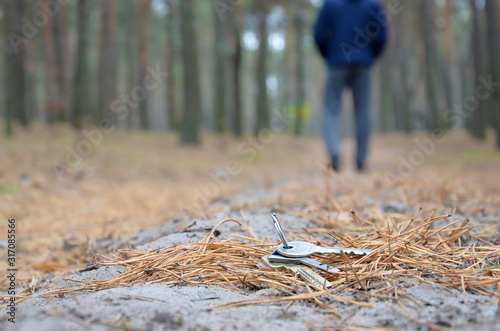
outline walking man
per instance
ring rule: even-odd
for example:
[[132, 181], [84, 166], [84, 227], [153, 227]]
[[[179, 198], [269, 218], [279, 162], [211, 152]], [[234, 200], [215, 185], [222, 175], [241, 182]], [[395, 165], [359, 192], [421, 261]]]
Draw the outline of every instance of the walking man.
[[324, 98], [324, 133], [332, 167], [335, 171], [339, 170], [340, 162], [340, 150], [339, 115], [342, 92], [345, 87], [351, 87], [353, 96], [357, 145], [356, 166], [359, 171], [364, 171], [371, 127], [370, 110], [370, 85], [371, 66], [380, 55], [385, 47], [387, 36], [386, 28], [387, 22], [387, 15], [382, 6], [377, 0], [326, 0], [324, 5], [320, 11], [314, 29], [314, 36], [316, 44], [329, 69]]

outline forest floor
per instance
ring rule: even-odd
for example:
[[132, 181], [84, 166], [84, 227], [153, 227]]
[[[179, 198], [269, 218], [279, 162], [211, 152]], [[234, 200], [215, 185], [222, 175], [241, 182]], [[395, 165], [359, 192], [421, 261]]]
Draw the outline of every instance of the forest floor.
[[[203, 309], [222, 303], [276, 296], [275, 292], [243, 290], [242, 283], [235, 289], [210, 285], [179, 285], [145, 284], [94, 291], [81, 291], [70, 295], [38, 296], [44, 286], [61, 280], [66, 288], [77, 285], [68, 279], [85, 282], [112, 278], [124, 270], [121, 266], [100, 267], [95, 270], [81, 272], [96, 253], [108, 254], [120, 248], [145, 249], [201, 241], [218, 222], [230, 217], [242, 222], [243, 226], [222, 225], [219, 238], [230, 238], [235, 234], [258, 238], [267, 242], [278, 243], [269, 212], [276, 209], [288, 235], [296, 239], [307, 232], [324, 239], [329, 231], [355, 236], [375, 230], [357, 223], [350, 211], [373, 223], [396, 228], [416, 215], [422, 220], [451, 213], [450, 221], [468, 221], [472, 233], [464, 241], [476, 240], [497, 248], [500, 242], [500, 152], [493, 150], [493, 138], [483, 142], [473, 140], [465, 132], [453, 132], [440, 139], [421, 133], [409, 135], [393, 134], [374, 137], [368, 172], [358, 173], [353, 170], [353, 141], [345, 141], [342, 169], [339, 175], [327, 170], [323, 142], [319, 139], [275, 135], [237, 140], [229, 137], [206, 136], [200, 147], [179, 147], [176, 136], [146, 132], [121, 132], [103, 136], [90, 131], [77, 134], [62, 126], [47, 130], [36, 126], [0, 144], [0, 213], [7, 229], [7, 219], [16, 218], [17, 241], [17, 289], [30, 288], [37, 294], [18, 305], [16, 329], [52, 329], [56, 326], [75, 329], [201, 329], [216, 330], [269, 328], [306, 329], [340, 326], [353, 328], [366, 326], [392, 328], [429, 329], [494, 329], [499, 322], [500, 275], [495, 268], [485, 277], [498, 280], [479, 290], [469, 285], [447, 287], [431, 277], [404, 278], [380, 277], [368, 291], [371, 296], [363, 298], [363, 291], [353, 286], [338, 294], [359, 304], [336, 301], [297, 301], [208, 311]], [[396, 299], [399, 293], [415, 304], [402, 304]], [[2, 250], [7, 251], [5, 236], [0, 241]], [[2, 313], [2, 329], [10, 324]], [[1, 287], [7, 289], [7, 280], [2, 276]], [[6, 260], [1, 259], [1, 270], [6, 270]], [[360, 301], [371, 303], [370, 307], [359, 305]]]

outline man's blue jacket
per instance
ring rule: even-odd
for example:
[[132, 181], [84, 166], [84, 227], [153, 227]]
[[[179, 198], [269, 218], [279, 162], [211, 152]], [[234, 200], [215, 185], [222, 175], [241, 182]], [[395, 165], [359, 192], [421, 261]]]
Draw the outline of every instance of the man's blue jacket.
[[319, 14], [314, 29], [314, 36], [317, 47], [329, 66], [338, 66], [363, 65], [370, 66], [381, 53], [386, 45], [387, 37], [388, 14], [377, 0], [326, 0], [324, 5]]

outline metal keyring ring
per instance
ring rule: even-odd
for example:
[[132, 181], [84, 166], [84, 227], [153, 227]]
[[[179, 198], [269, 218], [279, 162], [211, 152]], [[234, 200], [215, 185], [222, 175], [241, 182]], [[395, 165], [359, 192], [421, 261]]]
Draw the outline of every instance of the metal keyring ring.
[[283, 246], [283, 248], [287, 249], [290, 248], [286, 239], [285, 236], [275, 212], [273, 212], [272, 211], [271, 216], [274, 222], [275, 227], [282, 242]]

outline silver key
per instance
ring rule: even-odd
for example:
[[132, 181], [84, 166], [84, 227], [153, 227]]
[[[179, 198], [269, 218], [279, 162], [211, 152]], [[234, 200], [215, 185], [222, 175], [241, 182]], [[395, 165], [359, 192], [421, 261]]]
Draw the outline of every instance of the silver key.
[[280, 255], [278, 251], [274, 251], [274, 252], [267, 256], [268, 260], [275, 263], [284, 263], [301, 264], [322, 270], [327, 272], [336, 273], [340, 273], [339, 269], [335, 268], [331, 268], [327, 265], [319, 262], [313, 259], [305, 257], [288, 257]]
[[301, 277], [305, 280], [320, 288], [328, 288], [332, 286], [332, 284], [324, 278], [318, 274], [309, 266], [304, 265], [299, 263], [295, 264], [296, 263], [281, 263], [273, 262], [269, 261], [268, 255], [262, 258], [266, 265], [270, 267], [275, 269], [279, 269], [284, 268], [292, 272]]
[[280, 255], [288, 257], [305, 257], [309, 256], [313, 254], [327, 254], [329, 255], [345, 253], [343, 254], [365, 255], [373, 252], [369, 249], [341, 248], [343, 247], [325, 247], [317, 246], [311, 243], [305, 242], [288, 242], [288, 249], [283, 244], [278, 246], [277, 250]]

